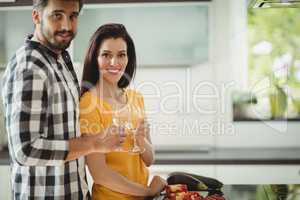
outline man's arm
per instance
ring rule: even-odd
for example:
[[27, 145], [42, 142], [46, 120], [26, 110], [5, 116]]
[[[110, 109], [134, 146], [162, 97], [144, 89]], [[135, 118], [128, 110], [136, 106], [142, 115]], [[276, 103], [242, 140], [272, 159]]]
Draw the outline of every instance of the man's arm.
[[26, 68], [20, 65], [17, 65], [20, 69], [15, 72], [12, 79], [7, 81], [5, 87], [9, 87], [6, 85], [12, 85], [11, 91], [6, 91], [5, 98], [7, 98], [6, 102], [6, 117], [8, 127], [7, 127], [9, 138], [11, 145], [11, 150], [17, 162], [23, 165], [60, 165], [64, 163], [69, 151], [69, 140], [61, 140], [47, 139], [44, 133], [44, 127], [47, 126], [46, 121], [46, 117], [48, 105], [48, 87], [46, 82], [47, 78], [45, 72], [32, 63], [27, 63]]
[[7, 111], [8, 128], [9, 138], [14, 156], [17, 162], [23, 165], [32, 166], [48, 166], [61, 165], [68, 161], [73, 160], [91, 153], [98, 152], [105, 153], [111, 151], [119, 146], [125, 139], [125, 134], [120, 134], [119, 131], [125, 131], [113, 127], [103, 130], [105, 134], [100, 134], [76, 138], [68, 140], [58, 140], [45, 138], [44, 134], [44, 130], [48, 105], [48, 97], [46, 80], [47, 78], [43, 71], [36, 67], [36, 69], [28, 68], [17, 73], [15, 78], [12, 84], [14, 85], [12, 91], [6, 93], [8, 99], [6, 107]]
[[115, 127], [110, 127], [106, 129], [105, 129], [102, 134], [98, 134], [76, 138], [69, 140], [69, 152], [67, 156], [66, 161], [68, 161], [76, 159], [82, 156], [85, 156], [92, 153], [106, 153], [112, 151], [117, 148], [121, 147], [120, 146], [124, 141], [126, 137], [126, 135], [124, 131], [124, 129], [118, 129]]
[[94, 137], [92, 136], [89, 136], [85, 137], [76, 138], [69, 140], [69, 152], [66, 158], [66, 161], [69, 161], [74, 160], [80, 157], [80, 156], [84, 156], [89, 154], [93, 152], [94, 151], [93, 149], [94, 143], [92, 138]]

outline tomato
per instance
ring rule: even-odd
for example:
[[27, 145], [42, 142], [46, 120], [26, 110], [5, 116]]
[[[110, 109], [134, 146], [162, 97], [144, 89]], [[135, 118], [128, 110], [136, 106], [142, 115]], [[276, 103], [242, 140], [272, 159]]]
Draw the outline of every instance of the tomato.
[[203, 197], [197, 192], [189, 192], [187, 193], [186, 193], [183, 199], [184, 200], [203, 200]]

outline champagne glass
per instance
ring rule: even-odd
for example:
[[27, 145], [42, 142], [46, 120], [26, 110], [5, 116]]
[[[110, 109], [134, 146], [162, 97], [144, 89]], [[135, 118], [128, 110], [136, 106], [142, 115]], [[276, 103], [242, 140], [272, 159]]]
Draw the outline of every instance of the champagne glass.
[[132, 133], [133, 142], [133, 146], [131, 150], [129, 152], [132, 154], [140, 154], [144, 152], [145, 150], [145, 148], [143, 148], [137, 145], [136, 134], [138, 123], [137, 125], [138, 120], [136, 120], [135, 128], [134, 125], [133, 118], [141, 119], [143, 115], [143, 114], [140, 108], [136, 106], [134, 106], [129, 112], [131, 116], [128, 121], [126, 129], [127, 127]]
[[[122, 127], [126, 128], [126, 125], [125, 127], [126, 123], [124, 121], [120, 111], [121, 110], [115, 109], [112, 114], [112, 125], [114, 125], [119, 128]], [[128, 152], [128, 151], [124, 149], [124, 143], [123, 146], [120, 147], [115, 150], [115, 151], [120, 152]]]

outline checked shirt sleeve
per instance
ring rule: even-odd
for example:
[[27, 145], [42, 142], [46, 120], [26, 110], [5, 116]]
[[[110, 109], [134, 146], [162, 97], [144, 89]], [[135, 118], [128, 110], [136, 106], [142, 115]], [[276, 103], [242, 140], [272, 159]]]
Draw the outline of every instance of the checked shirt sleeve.
[[27, 68], [21, 70], [17, 70], [13, 83], [12, 92], [11, 92], [10, 113], [7, 115], [9, 128], [9, 137], [11, 149], [17, 162], [23, 165], [32, 166], [49, 166], [62, 165], [65, 161], [69, 148], [67, 140], [57, 140], [45, 137], [44, 131], [45, 131], [48, 102], [48, 92], [46, 74], [41, 69]]

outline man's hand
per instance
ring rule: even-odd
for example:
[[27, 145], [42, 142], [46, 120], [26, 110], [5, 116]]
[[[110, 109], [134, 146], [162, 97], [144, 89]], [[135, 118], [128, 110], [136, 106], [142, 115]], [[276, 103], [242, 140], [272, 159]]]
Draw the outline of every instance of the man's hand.
[[121, 147], [125, 140], [126, 135], [125, 132], [124, 128], [115, 126], [108, 127], [110, 128], [105, 129], [103, 134], [99, 134], [95, 135], [93, 139], [94, 141], [94, 151], [96, 152], [103, 153], [107, 153], [112, 151], [120, 147]]

